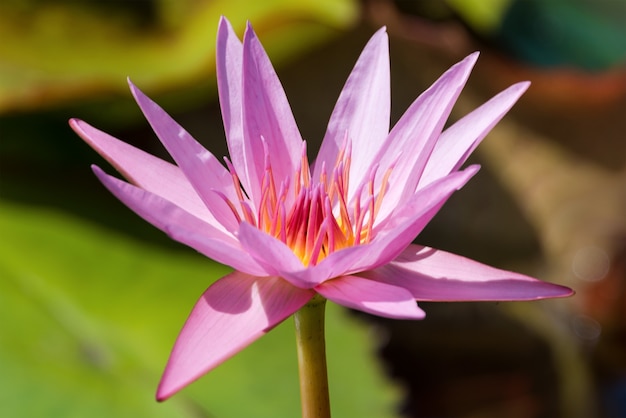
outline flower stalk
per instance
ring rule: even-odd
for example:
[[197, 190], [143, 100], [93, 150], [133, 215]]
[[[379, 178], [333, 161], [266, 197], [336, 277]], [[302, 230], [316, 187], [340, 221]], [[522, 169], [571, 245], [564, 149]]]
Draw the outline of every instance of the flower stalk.
[[302, 418], [330, 418], [330, 408], [325, 347], [325, 336], [324, 327], [326, 299], [318, 295], [294, 314], [295, 323], [300, 382]]

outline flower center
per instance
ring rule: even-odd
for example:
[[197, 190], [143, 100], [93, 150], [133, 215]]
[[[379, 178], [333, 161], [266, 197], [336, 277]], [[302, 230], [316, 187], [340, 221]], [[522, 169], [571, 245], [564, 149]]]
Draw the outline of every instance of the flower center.
[[[277, 189], [277, 180], [274, 176], [266, 146], [265, 150], [265, 170], [261, 186], [261, 196], [258, 208], [253, 210], [246, 195], [243, 191], [238, 177], [231, 163], [226, 160], [239, 200], [239, 206], [225, 199], [239, 222], [245, 221], [285, 243], [302, 261], [305, 266], [315, 265], [331, 253], [347, 247], [368, 243], [373, 238], [375, 218], [387, 189], [389, 177], [393, 167], [387, 170], [376, 192], [375, 177], [378, 167], [373, 168], [367, 182], [363, 182], [350, 201], [348, 196], [351, 155], [351, 148], [349, 143], [343, 146], [329, 175], [324, 165], [318, 182], [312, 182], [306, 150], [306, 143], [303, 142], [301, 162], [293, 177], [284, 179]], [[292, 199], [288, 199], [288, 193], [293, 193]]]

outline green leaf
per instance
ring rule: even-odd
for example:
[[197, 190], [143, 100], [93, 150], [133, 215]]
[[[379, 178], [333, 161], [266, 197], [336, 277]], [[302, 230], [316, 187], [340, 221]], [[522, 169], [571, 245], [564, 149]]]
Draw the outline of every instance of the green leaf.
[[[77, 220], [57, 212], [1, 203], [0, 208], [0, 369], [0, 415], [18, 418], [38, 416], [63, 417], [249, 417], [297, 416], [300, 412], [293, 321], [289, 319], [267, 335], [166, 402], [160, 404], [153, 400], [157, 383], [174, 340], [193, 304], [209, 284], [229, 271], [225, 268], [190, 251], [158, 248]], [[329, 303], [327, 333], [332, 411], [338, 416], [381, 417], [392, 416], [393, 404], [398, 395], [394, 387], [385, 382], [373, 355], [367, 327], [350, 316], [342, 309]]]
[[355, 21], [359, 14], [355, 0], [322, 0], [303, 2], [284, 0], [255, 1], [247, 0], [156, 0], [141, 2], [56, 1], [52, 2], [9, 0], [0, 4], [0, 73], [0, 113], [10, 110], [40, 108], [75, 99], [128, 91], [125, 81], [128, 76], [148, 91], [170, 91], [202, 82], [208, 84], [214, 70], [215, 40], [218, 20], [222, 14], [229, 18], [240, 35], [244, 31], [246, 19], [252, 22], [275, 62], [335, 34], [337, 30]]

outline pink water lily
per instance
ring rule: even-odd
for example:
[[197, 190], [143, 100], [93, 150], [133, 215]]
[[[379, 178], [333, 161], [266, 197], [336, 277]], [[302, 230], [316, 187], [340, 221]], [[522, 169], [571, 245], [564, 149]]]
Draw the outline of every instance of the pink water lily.
[[529, 300], [569, 296], [570, 289], [485, 265], [447, 252], [411, 243], [454, 191], [460, 189], [478, 170], [477, 165], [461, 169], [468, 156], [528, 87], [528, 82], [513, 85], [444, 131], [444, 124], [478, 57], [474, 53], [452, 67], [413, 103], [391, 131], [388, 38], [383, 27], [366, 44], [337, 101], [315, 163], [309, 167], [306, 150], [279, 79], [253, 30], [249, 25], [241, 42], [226, 19], [221, 19], [217, 39], [217, 72], [219, 95], [230, 157], [224, 164], [191, 137], [179, 124], [131, 83], [131, 92], [157, 135], [177, 164], [173, 165], [114, 138], [76, 119], [70, 122], [74, 130], [120, 172], [129, 182], [108, 175], [95, 165], [92, 169], [105, 186], [132, 210], [176, 240], [235, 270], [210, 286], [196, 304], [176, 341], [156, 396], [165, 399], [250, 344], [304, 306], [316, 295], [354, 309], [389, 318], [420, 319], [425, 315], [415, 301]]

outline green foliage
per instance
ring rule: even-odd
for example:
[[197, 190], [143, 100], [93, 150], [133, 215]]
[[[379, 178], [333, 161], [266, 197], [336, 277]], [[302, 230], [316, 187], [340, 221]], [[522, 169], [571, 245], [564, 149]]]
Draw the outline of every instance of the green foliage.
[[[226, 273], [227, 269], [191, 252], [153, 247], [52, 211], [2, 203], [0, 207], [0, 368], [0, 415], [17, 418], [38, 416], [61, 417], [256, 417], [296, 416], [300, 413], [293, 321], [289, 319], [267, 335], [168, 401], [158, 405], [154, 399], [157, 382], [175, 338], [193, 304], [209, 284]], [[367, 327], [350, 317], [339, 307], [329, 304], [327, 334], [332, 407], [337, 416], [390, 417], [397, 391], [382, 379], [373, 355]]]
[[324, 39], [355, 20], [358, 8], [353, 0], [324, 0], [295, 2], [287, 0], [253, 1], [247, 0], [158, 0], [136, 2], [60, 1], [12, 0], [0, 3], [0, 100], [0, 113], [11, 110], [49, 107], [62, 102], [95, 95], [107, 95], [128, 90], [124, 80], [129, 76], [145, 89], [165, 91], [212, 80], [209, 72], [214, 70], [215, 42], [217, 23], [221, 15], [228, 17], [241, 35], [247, 20], [253, 23], [275, 62]]

